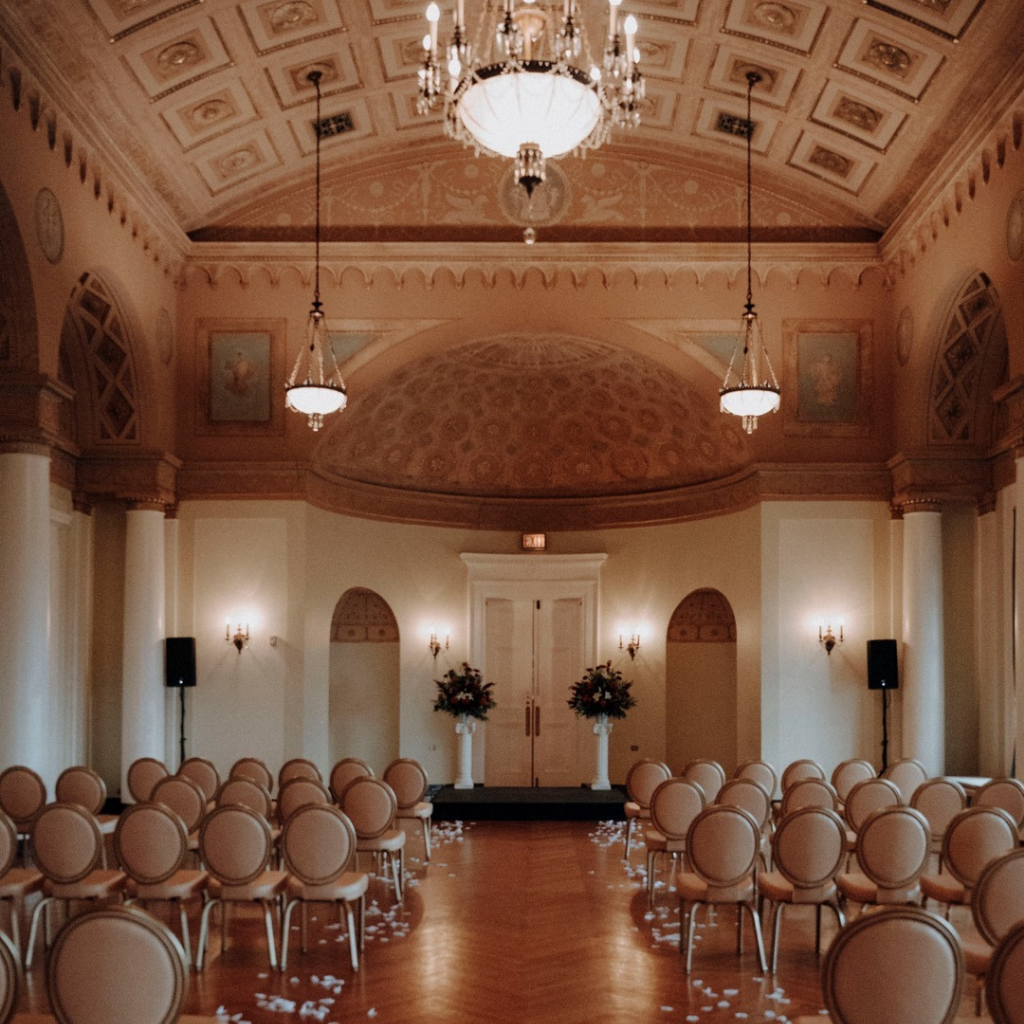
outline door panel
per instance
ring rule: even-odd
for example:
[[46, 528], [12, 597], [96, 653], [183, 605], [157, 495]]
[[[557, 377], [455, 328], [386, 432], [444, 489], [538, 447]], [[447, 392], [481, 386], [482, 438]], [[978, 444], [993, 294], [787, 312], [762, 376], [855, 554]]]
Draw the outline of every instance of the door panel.
[[524, 714], [532, 692], [533, 634], [533, 602], [528, 599], [489, 598], [485, 603], [485, 679], [495, 684], [494, 693], [497, 705], [488, 716], [485, 768], [485, 784], [493, 786], [528, 786], [532, 784], [532, 774], [530, 737], [533, 728], [527, 731]]
[[537, 644], [537, 666], [535, 700], [541, 729], [535, 733], [534, 752], [534, 775], [540, 786], [574, 786], [579, 784], [578, 755], [579, 728], [577, 720], [567, 705], [569, 687], [583, 672], [583, 602], [578, 597], [538, 601], [536, 638]]

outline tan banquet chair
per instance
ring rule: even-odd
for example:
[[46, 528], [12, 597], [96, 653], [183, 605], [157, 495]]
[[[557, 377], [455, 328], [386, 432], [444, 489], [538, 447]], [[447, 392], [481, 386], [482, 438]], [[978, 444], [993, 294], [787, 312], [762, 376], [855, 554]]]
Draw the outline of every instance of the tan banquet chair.
[[956, 816], [950, 823], [943, 838], [942, 855], [945, 871], [935, 875], [926, 875], [920, 880], [923, 896], [945, 905], [947, 918], [952, 905], [967, 904], [971, 898], [971, 892], [986, 865], [996, 858], [1018, 848], [1017, 826], [1006, 811], [993, 807], [969, 807]]
[[245, 776], [230, 777], [222, 783], [215, 799], [215, 806], [243, 805], [257, 812], [269, 822], [273, 815], [273, 801], [269, 791], [262, 783]]
[[821, 922], [821, 907], [827, 904], [832, 910], [841, 929], [846, 922], [840, 905], [836, 877], [845, 857], [845, 827], [838, 815], [831, 809], [809, 806], [797, 810], [783, 817], [773, 837], [773, 871], [758, 874], [758, 891], [761, 897], [768, 901], [772, 936], [771, 945], [770, 968], [772, 974], [776, 973], [784, 906], [814, 906], [816, 913], [816, 950], [820, 952]]
[[877, 772], [871, 763], [863, 759], [854, 758], [845, 760], [836, 766], [831, 777], [831, 784], [835, 790], [840, 802], [840, 812], [851, 789], [858, 783], [877, 776]]
[[20, 985], [20, 968], [19, 955], [15, 946], [7, 936], [0, 931], [0, 1024], [7, 1024], [11, 1017], [17, 1004]]
[[736, 769], [733, 775], [733, 779], [749, 778], [759, 783], [768, 794], [770, 799], [773, 799], [778, 781], [777, 773], [772, 765], [762, 760], [753, 759], [741, 763]]
[[767, 870], [771, 856], [770, 834], [772, 822], [773, 805], [768, 793], [754, 778], [745, 777], [728, 780], [719, 792], [716, 803], [729, 806], [740, 807], [750, 813], [758, 823], [762, 834], [760, 858], [763, 867]]
[[208, 804], [211, 808], [217, 792], [221, 784], [221, 777], [216, 767], [212, 761], [206, 758], [193, 756], [183, 761], [178, 770], [177, 775], [190, 779], [201, 789]]
[[398, 806], [397, 821], [417, 821], [421, 822], [426, 861], [431, 860], [431, 835], [433, 804], [425, 799], [428, 790], [429, 782], [426, 772], [418, 761], [408, 758], [399, 758], [388, 765], [383, 774], [383, 778], [394, 790]]
[[20, 918], [26, 897], [43, 889], [44, 877], [41, 872], [33, 868], [25, 868], [13, 867], [17, 856], [17, 831], [11, 819], [0, 811], [0, 902], [7, 904], [9, 910], [10, 934], [19, 956], [21, 955], [20, 928]]
[[198, 831], [208, 810], [208, 803], [204, 792], [199, 785], [187, 776], [178, 775], [162, 778], [153, 789], [151, 802], [163, 805], [175, 813], [182, 821], [187, 837], [187, 847], [190, 852], [198, 853]]
[[73, 766], [64, 770], [58, 778], [54, 789], [54, 801], [62, 803], [74, 803], [84, 807], [96, 818], [102, 835], [112, 835], [117, 823], [117, 815], [102, 814], [107, 798], [107, 788], [102, 778], [92, 769], [85, 766]]
[[717, 761], [706, 759], [694, 759], [686, 765], [681, 774], [683, 778], [700, 786], [704, 794], [706, 802], [710, 804], [715, 802], [719, 792], [726, 781], [726, 773]]
[[757, 891], [757, 869], [761, 837], [757, 822], [748, 812], [736, 807], [712, 805], [700, 813], [691, 824], [687, 840], [687, 856], [690, 871], [676, 873], [675, 880], [680, 906], [680, 952], [685, 952], [685, 971], [688, 976], [691, 971], [697, 910], [703, 905], [735, 904], [737, 908], [737, 952], [742, 953], [742, 907], [747, 910], [753, 923], [761, 971], [767, 971], [760, 921], [756, 903]]
[[993, 955], [986, 987], [986, 1001], [993, 1024], [1024, 1024], [1024, 984], [1020, 983], [1024, 975], [1024, 919], [1013, 926], [1003, 939]]
[[278, 819], [283, 826], [295, 811], [310, 804], [332, 804], [331, 794], [321, 781], [313, 778], [302, 776], [294, 776], [282, 785], [279, 791], [277, 806]]
[[856, 784], [849, 792], [844, 805], [844, 815], [847, 825], [847, 834], [848, 868], [853, 852], [856, 848], [857, 834], [869, 816], [874, 812], [885, 807], [903, 806], [904, 802], [901, 793], [895, 784], [887, 779], [873, 778]]
[[856, 854], [859, 871], [840, 874], [836, 880], [843, 899], [865, 905], [917, 904], [921, 902], [921, 875], [925, 868], [930, 848], [930, 832], [927, 820], [920, 812], [908, 807], [882, 807], [873, 812], [862, 825], [857, 835]]
[[125, 873], [119, 870], [98, 869], [103, 841], [96, 819], [87, 811], [75, 804], [50, 803], [37, 817], [33, 831], [33, 848], [37, 866], [44, 875], [43, 897], [33, 910], [28, 942], [25, 954], [25, 967], [30, 968], [33, 960], [36, 934], [40, 916], [45, 914], [44, 945], [49, 945], [49, 905], [56, 901], [84, 901], [97, 902], [121, 896], [127, 879]]
[[938, 777], [922, 783], [914, 792], [909, 805], [922, 812], [928, 821], [931, 832], [930, 850], [938, 859], [938, 871], [942, 872], [942, 841], [950, 822], [967, 806], [967, 796], [963, 787], [953, 779]]
[[653, 793], [650, 804], [650, 821], [653, 827], [645, 832], [645, 843], [647, 850], [647, 878], [648, 898], [653, 901], [655, 893], [655, 871], [658, 855], [663, 853], [671, 856], [674, 865], [681, 856], [685, 864], [686, 842], [689, 829], [693, 821], [706, 805], [704, 793], [698, 784], [689, 780], [674, 777], [662, 782]]
[[200, 832], [200, 850], [202, 861], [212, 879], [209, 888], [211, 898], [202, 911], [196, 958], [196, 970], [203, 970], [210, 916], [215, 906], [222, 905], [222, 952], [226, 938], [225, 925], [227, 903], [256, 903], [262, 907], [265, 922], [270, 966], [274, 968], [277, 964], [271, 906], [284, 891], [287, 884], [287, 872], [267, 870], [274, 847], [271, 830], [266, 818], [251, 808], [238, 804], [229, 804], [216, 807], [205, 819]]
[[800, 759], [787, 765], [783, 772], [781, 782], [781, 788], [783, 795], [795, 783], [803, 779], [813, 778], [824, 781], [826, 777], [825, 771], [819, 763], [811, 759]]
[[929, 775], [924, 765], [918, 760], [911, 758], [904, 758], [894, 762], [887, 767], [881, 776], [894, 783], [900, 791], [905, 804], [909, 804], [912, 796], [918, 787], [929, 779]]
[[952, 1024], [958, 1013], [964, 981], [964, 962], [958, 938], [947, 922], [917, 907], [894, 907], [863, 916], [842, 929], [827, 951], [822, 976], [822, 988], [828, 1016], [799, 1017], [795, 1024], [820, 1024], [825, 1020], [838, 1024]]
[[373, 777], [374, 773], [371, 767], [364, 760], [352, 757], [340, 759], [332, 768], [329, 779], [329, 788], [335, 803], [340, 803], [341, 796], [348, 784], [355, 778], [364, 776]]
[[972, 800], [972, 806], [989, 806], [1002, 808], [1016, 821], [1019, 835], [1024, 842], [1024, 789], [1024, 783], [1014, 778], [1001, 778], [992, 780], [979, 789]]
[[136, 907], [116, 907], [98, 910], [72, 918], [57, 934], [48, 967], [47, 986], [51, 1005], [58, 1024], [169, 1024], [198, 1019], [179, 1016], [190, 985], [185, 955], [176, 937], [159, 921]]
[[351, 821], [357, 836], [357, 853], [370, 852], [375, 862], [383, 856], [385, 869], [390, 866], [397, 902], [402, 903], [404, 896], [404, 850], [407, 834], [396, 827], [397, 802], [393, 789], [382, 780], [369, 776], [360, 776], [350, 782], [341, 796], [341, 809]]
[[624, 858], [629, 860], [633, 832], [637, 824], [644, 826], [650, 821], [649, 804], [654, 791], [663, 781], [672, 777], [671, 772], [666, 764], [645, 758], [634, 763], [628, 771], [626, 781], [627, 799], [624, 805], [627, 824]]
[[244, 757], [237, 760], [232, 766], [229, 772], [229, 779], [243, 778], [257, 782], [266, 789], [268, 793], [273, 793], [274, 785], [274, 777], [265, 763], [260, 759], [253, 757]]
[[[47, 791], [42, 778], [32, 769], [24, 766], [16, 765], [8, 768], [0, 774], [0, 810], [12, 820], [17, 830], [19, 841], [23, 843], [23, 854], [29, 846], [32, 827], [36, 817], [46, 805]], [[23, 859], [23, 863], [27, 863], [27, 854]]]
[[279, 792], [285, 784], [295, 778], [301, 778], [312, 779], [318, 782], [323, 782], [322, 773], [314, 762], [305, 758], [292, 758], [284, 763], [278, 771], [278, 788]]
[[[304, 953], [307, 947], [307, 903], [339, 903], [346, 915], [352, 969], [359, 970], [359, 955], [365, 943], [365, 900], [369, 879], [366, 874], [353, 870], [357, 840], [354, 827], [345, 814], [332, 805], [307, 805], [296, 810], [288, 819], [283, 830], [281, 843], [286, 867], [289, 873], [281, 941], [281, 971], [286, 969], [291, 916], [296, 905], [301, 904], [301, 948]], [[358, 927], [353, 917], [352, 904], [358, 905]]]
[[[990, 862], [981, 873], [972, 893], [971, 908], [975, 928], [982, 941], [967, 939], [963, 942], [967, 972], [977, 978], [976, 1013], [981, 1014], [981, 998], [986, 976], [989, 970], [994, 950], [1017, 922], [1024, 921], [1024, 848], [1019, 848]], [[1024, 973], [1019, 978], [1024, 986]]]
[[201, 897], [206, 890], [209, 876], [205, 871], [182, 868], [189, 846], [186, 828], [181, 819], [172, 809], [158, 802], [132, 805], [123, 812], [114, 835], [115, 850], [118, 862], [128, 876], [128, 893], [132, 900], [167, 903], [178, 909], [181, 931], [181, 940], [187, 961], [192, 958], [186, 904]]
[[805, 778], [792, 783], [784, 792], [781, 803], [781, 816], [783, 817], [805, 807], [822, 807], [838, 813], [839, 805], [838, 794], [831, 784], [821, 779]]
[[144, 757], [136, 760], [130, 765], [127, 774], [127, 783], [130, 797], [132, 801], [140, 803], [147, 802], [151, 799], [152, 791], [158, 781], [170, 774], [165, 764], [157, 759], [150, 757]]

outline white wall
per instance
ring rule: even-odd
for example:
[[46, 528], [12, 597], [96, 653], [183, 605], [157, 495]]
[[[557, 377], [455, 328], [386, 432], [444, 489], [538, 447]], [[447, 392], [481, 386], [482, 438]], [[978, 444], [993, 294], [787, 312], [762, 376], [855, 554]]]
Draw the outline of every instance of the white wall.
[[697, 758], [711, 758], [719, 762], [730, 776], [736, 765], [738, 703], [737, 697], [736, 644], [724, 642], [667, 643], [666, 682], [666, 762], [674, 773], [680, 773], [688, 762]]
[[333, 642], [330, 651], [330, 681], [329, 714], [330, 742], [328, 764], [345, 757], [363, 758], [380, 776], [388, 764], [400, 754], [399, 714], [400, 700], [400, 643]]

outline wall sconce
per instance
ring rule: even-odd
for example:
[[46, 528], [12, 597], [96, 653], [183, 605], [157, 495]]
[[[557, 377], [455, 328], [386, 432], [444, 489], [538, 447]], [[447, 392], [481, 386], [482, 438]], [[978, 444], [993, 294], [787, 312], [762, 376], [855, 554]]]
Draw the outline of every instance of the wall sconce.
[[[429, 642], [429, 649], [432, 655], [435, 660], [442, 649], [442, 645], [437, 630], [431, 630]], [[450, 644], [450, 630], [444, 629], [444, 637], [443, 650], [448, 651]]]
[[635, 629], [630, 632], [628, 643], [625, 643], [623, 633], [620, 632], [619, 639], [619, 649], [627, 651], [631, 659], [634, 659], [641, 646], [640, 634], [638, 629]]
[[231, 634], [231, 620], [226, 618], [225, 635], [225, 640], [230, 643], [233, 643], [240, 655], [244, 645], [248, 645], [250, 637], [248, 622], [244, 625], [244, 633], [242, 623], [237, 624], [234, 635]]
[[818, 630], [819, 636], [819, 643], [824, 646], [827, 654], [830, 655], [834, 647], [842, 644], [844, 639], [843, 630], [843, 620], [838, 620], [838, 639], [835, 635], [831, 624], [824, 626], [822, 621], [819, 620]]

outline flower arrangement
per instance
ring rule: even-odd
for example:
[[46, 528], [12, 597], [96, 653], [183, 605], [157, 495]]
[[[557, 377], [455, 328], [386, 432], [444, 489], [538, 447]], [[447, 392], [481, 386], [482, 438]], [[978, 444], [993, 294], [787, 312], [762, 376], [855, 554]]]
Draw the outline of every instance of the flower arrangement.
[[483, 683], [480, 671], [463, 662], [459, 670], [450, 669], [441, 680], [434, 680], [438, 688], [438, 694], [432, 710], [444, 712], [456, 717], [466, 715], [483, 721], [487, 721], [487, 712], [497, 705], [492, 694], [494, 683]]
[[581, 679], [571, 685], [571, 699], [567, 703], [577, 716], [590, 719], [605, 715], [610, 718], [624, 719], [627, 711], [637, 704], [636, 698], [630, 693], [632, 683], [624, 680], [621, 672], [612, 668], [610, 661], [605, 664], [586, 669]]

